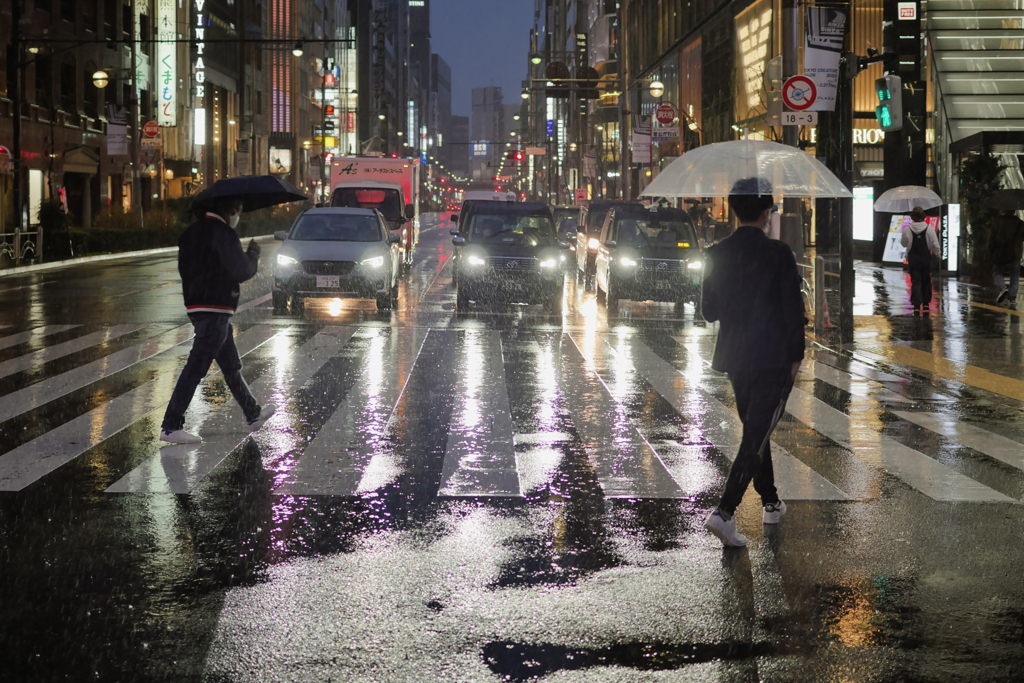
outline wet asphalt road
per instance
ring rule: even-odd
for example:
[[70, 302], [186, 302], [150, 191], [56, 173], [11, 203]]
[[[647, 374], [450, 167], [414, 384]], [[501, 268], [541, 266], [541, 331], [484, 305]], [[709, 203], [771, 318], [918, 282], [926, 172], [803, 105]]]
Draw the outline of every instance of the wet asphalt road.
[[931, 318], [912, 317], [901, 270], [859, 265], [856, 344], [840, 349], [812, 345], [773, 446], [779, 488], [790, 509], [778, 528], [764, 527], [752, 489], [737, 515], [750, 547], [724, 550], [700, 525], [722, 487], [740, 437], [728, 381], [707, 367], [716, 330], [665, 304], [623, 302], [611, 318], [588, 284], [568, 277], [566, 313], [556, 317], [539, 306], [485, 306], [455, 315], [447, 224], [427, 217], [413, 268], [401, 285], [399, 311], [379, 316], [370, 300], [310, 301], [300, 315], [274, 315], [267, 272], [242, 287], [243, 310], [234, 319], [245, 375], [259, 399], [278, 402], [279, 414], [252, 435], [217, 373], [202, 384], [186, 419], [206, 440], [193, 450], [160, 449], [156, 430], [191, 341], [173, 255], [92, 264], [0, 278], [0, 680], [143, 681], [1015, 681], [1024, 679], [1024, 587], [1021, 542], [1024, 490], [1024, 391], [1020, 315], [994, 307], [992, 291], [939, 279]]

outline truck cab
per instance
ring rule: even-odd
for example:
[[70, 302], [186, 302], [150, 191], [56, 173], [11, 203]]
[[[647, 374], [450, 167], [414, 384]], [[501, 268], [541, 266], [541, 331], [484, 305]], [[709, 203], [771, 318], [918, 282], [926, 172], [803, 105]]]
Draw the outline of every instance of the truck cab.
[[415, 238], [413, 224], [414, 206], [406, 201], [403, 185], [399, 182], [368, 180], [355, 180], [336, 184], [332, 190], [330, 206], [340, 208], [353, 208], [376, 209], [383, 215], [391, 231], [400, 234], [404, 262], [409, 265]]

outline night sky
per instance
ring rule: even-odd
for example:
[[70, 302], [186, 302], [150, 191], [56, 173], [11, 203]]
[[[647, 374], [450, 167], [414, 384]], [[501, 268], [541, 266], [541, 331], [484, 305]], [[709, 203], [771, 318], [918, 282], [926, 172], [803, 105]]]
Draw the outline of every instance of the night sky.
[[471, 92], [474, 87], [502, 86], [505, 104], [518, 103], [522, 80], [526, 77], [527, 61], [529, 46], [529, 31], [533, 24], [534, 0], [431, 0], [431, 50], [438, 54], [450, 65], [452, 72], [452, 114], [467, 116], [471, 115]]

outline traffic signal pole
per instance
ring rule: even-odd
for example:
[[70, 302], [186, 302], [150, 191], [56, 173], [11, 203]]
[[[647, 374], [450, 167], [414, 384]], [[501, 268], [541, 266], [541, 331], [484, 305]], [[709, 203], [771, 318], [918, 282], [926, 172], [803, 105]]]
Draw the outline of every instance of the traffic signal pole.
[[[797, 52], [800, 38], [803, 34], [800, 24], [797, 0], [784, 0], [782, 15], [783, 27], [783, 73], [785, 78], [798, 74], [799, 69]], [[783, 212], [780, 218], [780, 240], [789, 245], [799, 260], [804, 254], [804, 240], [801, 216], [799, 214], [800, 200], [795, 198], [783, 198]], [[783, 144], [794, 147], [799, 147], [799, 126], [783, 126]]]

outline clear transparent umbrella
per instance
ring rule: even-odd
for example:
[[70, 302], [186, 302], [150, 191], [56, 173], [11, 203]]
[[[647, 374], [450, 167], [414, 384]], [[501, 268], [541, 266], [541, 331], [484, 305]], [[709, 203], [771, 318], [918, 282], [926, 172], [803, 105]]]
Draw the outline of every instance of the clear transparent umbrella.
[[910, 213], [916, 206], [926, 210], [940, 206], [944, 203], [936, 193], [922, 186], [899, 186], [886, 191], [874, 202], [874, 210], [879, 212], [900, 213]]
[[751, 140], [738, 140], [710, 144], [695, 148], [676, 159], [653, 180], [641, 194], [654, 197], [727, 197], [734, 183], [740, 179], [755, 178], [770, 183], [775, 197], [852, 197], [851, 193], [836, 176], [814, 157], [796, 148], [769, 141]]

